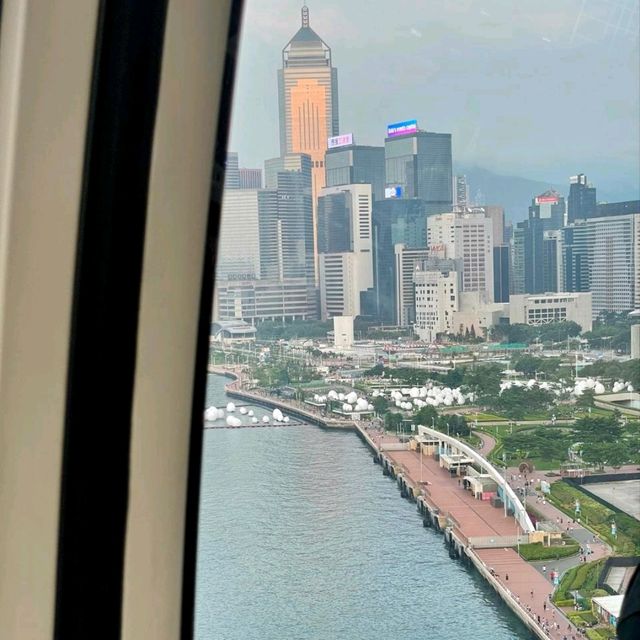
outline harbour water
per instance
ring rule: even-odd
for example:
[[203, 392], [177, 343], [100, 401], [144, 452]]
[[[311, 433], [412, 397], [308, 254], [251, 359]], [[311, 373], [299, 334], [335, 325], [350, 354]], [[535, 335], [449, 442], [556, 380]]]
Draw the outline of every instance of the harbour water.
[[[371, 638], [462, 640], [496, 640], [529, 639], [531, 635], [491, 589], [474, 571], [449, 558], [440, 535], [424, 529], [413, 504], [401, 499], [394, 483], [382, 475], [380, 467], [373, 464], [369, 451], [355, 434], [329, 431], [308, 425], [250, 429], [212, 429], [205, 431], [198, 558], [196, 617], [196, 640], [367, 640]], [[224, 406], [228, 401], [224, 394], [225, 378], [210, 375], [207, 405]], [[258, 416], [268, 413], [266, 409], [255, 408]]]

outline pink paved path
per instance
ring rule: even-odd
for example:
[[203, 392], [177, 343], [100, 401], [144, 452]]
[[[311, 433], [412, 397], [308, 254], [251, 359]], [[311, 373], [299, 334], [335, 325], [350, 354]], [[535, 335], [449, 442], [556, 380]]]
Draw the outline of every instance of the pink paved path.
[[[539, 614], [541, 623], [547, 625], [548, 637], [558, 640], [578, 634], [576, 630], [555, 606], [549, 603], [549, 598], [553, 591], [553, 584], [533, 566], [524, 560], [511, 548], [498, 549], [479, 549], [474, 551], [484, 564], [495, 571], [498, 581], [510, 594], [524, 612], [536, 622]], [[516, 535], [517, 525], [514, 517], [505, 517], [503, 510], [491, 506], [489, 502], [477, 500], [458, 484], [458, 479], [449, 475], [432, 456], [422, 455], [422, 478], [429, 497], [441, 511], [449, 514], [457, 521], [459, 530], [465, 537], [501, 535]], [[385, 456], [397, 465], [401, 466], [407, 479], [415, 486], [420, 485], [420, 455], [416, 451], [384, 451]], [[397, 442], [396, 437], [371, 431], [374, 442]]]

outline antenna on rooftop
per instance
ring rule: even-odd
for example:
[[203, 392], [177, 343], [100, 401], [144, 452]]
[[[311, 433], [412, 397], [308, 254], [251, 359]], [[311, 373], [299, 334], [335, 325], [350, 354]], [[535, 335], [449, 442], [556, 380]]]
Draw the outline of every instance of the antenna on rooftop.
[[309, 26], [309, 10], [306, 4], [303, 4], [302, 11], [301, 9], [302, 19], [302, 27], [304, 28], [308, 28]]

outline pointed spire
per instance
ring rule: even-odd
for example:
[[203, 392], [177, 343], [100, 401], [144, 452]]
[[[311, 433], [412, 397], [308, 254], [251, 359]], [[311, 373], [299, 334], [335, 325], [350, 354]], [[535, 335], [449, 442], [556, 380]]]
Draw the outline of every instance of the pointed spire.
[[308, 28], [309, 26], [309, 10], [305, 3], [304, 3], [301, 11], [302, 19], [302, 28]]

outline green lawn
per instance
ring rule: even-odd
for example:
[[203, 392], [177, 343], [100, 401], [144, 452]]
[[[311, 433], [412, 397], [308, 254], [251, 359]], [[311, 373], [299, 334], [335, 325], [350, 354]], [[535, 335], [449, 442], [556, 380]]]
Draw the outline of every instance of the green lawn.
[[479, 423], [485, 422], [502, 421], [507, 421], [508, 419], [502, 416], [494, 414], [486, 413], [468, 413], [467, 416], [469, 420], [475, 420], [477, 419]]
[[[632, 555], [640, 552], [640, 522], [627, 514], [609, 509], [595, 500], [586, 493], [562, 481], [551, 484], [550, 500], [559, 508], [572, 517], [575, 515], [575, 500], [579, 499], [581, 510], [581, 522], [595, 531], [611, 545], [621, 555]], [[611, 534], [611, 522], [615, 520], [617, 527], [617, 537], [613, 538]]]
[[597, 580], [604, 564], [604, 559], [593, 562], [581, 564], [570, 569], [562, 576], [560, 583], [553, 596], [554, 602], [565, 601], [572, 597], [570, 592], [577, 590], [581, 592], [585, 597], [590, 597], [590, 595], [596, 588]]

